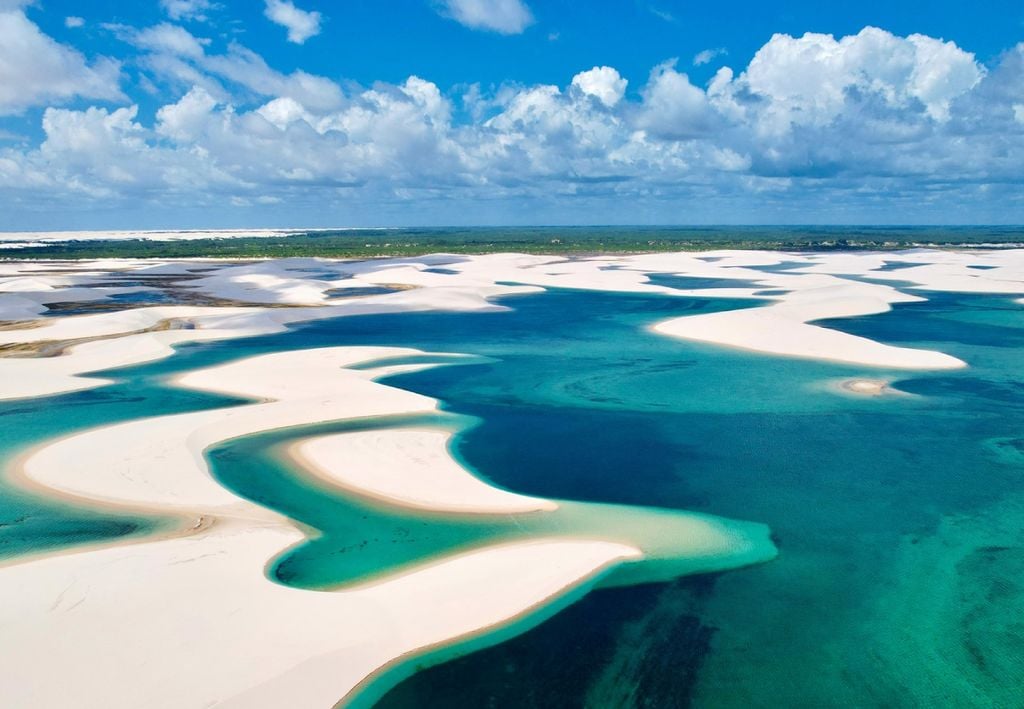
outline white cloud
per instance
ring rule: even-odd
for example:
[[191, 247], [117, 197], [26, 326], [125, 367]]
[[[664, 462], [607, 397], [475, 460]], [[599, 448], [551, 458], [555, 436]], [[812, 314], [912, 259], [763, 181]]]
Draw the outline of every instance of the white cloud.
[[665, 22], [673, 23], [677, 23], [678, 19], [670, 12], [653, 6], [648, 6], [648, 10], [654, 15]]
[[720, 47], [718, 48], [706, 49], [699, 52], [694, 56], [692, 62], [694, 66], [700, 66], [708, 64], [718, 57], [729, 54], [725, 48]]
[[288, 41], [297, 44], [302, 44], [308, 39], [319, 34], [321, 30], [320, 26], [322, 18], [321, 13], [314, 11], [305, 11], [298, 8], [288, 0], [266, 0], [264, 15], [276, 24], [286, 28]]
[[157, 117], [156, 132], [181, 143], [186, 144], [197, 139], [202, 132], [217, 102], [206, 90], [200, 87], [194, 87], [176, 103], [166, 105], [158, 110]]
[[77, 28], [84, 26], [85, 22], [84, 18], [76, 16], [67, 16], [64, 21], [65, 27], [70, 29]]
[[205, 57], [201, 63], [201, 68], [218, 76], [241, 85], [251, 91], [263, 96], [289, 97], [317, 110], [332, 110], [343, 103], [343, 94], [339, 86], [331, 80], [299, 70], [287, 75], [282, 74], [269, 67], [261, 56], [238, 44], [229, 45], [228, 54]]
[[441, 7], [444, 14], [468, 28], [485, 30], [505, 34], [520, 34], [529, 26], [534, 23], [534, 18], [528, 6], [521, 0], [442, 0]]
[[833, 121], [856, 96], [876, 96], [893, 108], [913, 110], [915, 102], [933, 119], [941, 121], [947, 118], [950, 102], [975, 86], [986, 73], [971, 54], [962, 50], [952, 43], [917, 35], [902, 39], [878, 28], [868, 27], [857, 34], [836, 40], [833, 36], [809, 33], [799, 38], [778, 34], [759, 50], [739, 80], [746, 88], [767, 100], [770, 105], [763, 115], [765, 129], [784, 132], [792, 123], [820, 125]]
[[209, 0], [160, 0], [160, 5], [172, 20], [191, 20], [203, 22], [208, 20], [207, 13], [215, 7], [214, 3]]
[[915, 33], [907, 38], [915, 50], [913, 69], [909, 78], [907, 92], [921, 101], [926, 107], [929, 115], [938, 120], [948, 119], [950, 102], [975, 87], [985, 74], [985, 69], [976, 62], [973, 54], [962, 50], [955, 44]]
[[331, 80], [298, 70], [286, 75], [272, 69], [260, 55], [237, 43], [231, 43], [224, 54], [207, 54], [206, 47], [211, 43], [208, 39], [197, 37], [180, 26], [165, 23], [140, 30], [119, 25], [107, 25], [119, 38], [146, 52], [138, 61], [157, 82], [166, 82], [184, 91], [197, 85], [219, 100], [227, 101], [235, 90], [241, 89], [259, 97], [288, 97], [317, 110], [330, 110], [338, 107], [343, 101], [342, 89]]
[[138, 30], [116, 30], [142, 52], [137, 64], [158, 92], [173, 89], [178, 97], [159, 108], [154, 121], [143, 120], [133, 108], [46, 111], [43, 143], [0, 146], [0, 209], [29, 200], [63, 204], [145, 204], [199, 208], [205, 205], [317, 202], [324, 204], [462, 204], [515, 202], [615, 204], [618, 198], [664, 205], [683, 203], [709, 209], [736, 199], [762, 200], [777, 206], [825, 199], [830, 205], [890, 203], [897, 197], [909, 205], [934, 203], [937, 195], [965, 204], [982, 185], [991, 201], [1024, 181], [1024, 44], [1008, 52], [987, 71], [956, 45], [919, 36], [899, 37], [872, 28], [839, 40], [824, 35], [774, 36], [745, 68], [721, 67], [705, 87], [696, 85], [672, 61], [657, 66], [636, 93], [626, 96], [626, 81], [613, 66], [596, 66], [554, 85], [461, 86], [461, 111], [439, 87], [421, 76], [362, 88], [302, 72], [282, 73], [239, 43], [213, 55], [206, 41], [173, 24]]
[[648, 83], [643, 92], [644, 102], [639, 118], [639, 125], [658, 137], [672, 139], [685, 139], [698, 137], [709, 132], [714, 119], [705, 92], [691, 83], [687, 75], [676, 71], [674, 60], [656, 67], [652, 72]]
[[29, 20], [20, 9], [0, 11], [0, 115], [17, 114], [30, 107], [51, 102], [60, 102], [78, 97], [106, 100], [118, 100], [123, 98], [119, 87], [120, 66], [116, 61], [101, 57], [90, 63], [75, 49], [57, 42], [40, 31], [39, 27]]
[[197, 38], [182, 27], [164, 23], [131, 34], [128, 38], [134, 45], [140, 48], [156, 52], [164, 52], [175, 55], [196, 59], [204, 56], [204, 48], [211, 42], [207, 39]]
[[617, 70], [611, 67], [602, 66], [577, 74], [572, 80], [571, 85], [583, 93], [596, 98], [609, 108], [615, 106], [623, 97], [628, 81], [620, 76]]

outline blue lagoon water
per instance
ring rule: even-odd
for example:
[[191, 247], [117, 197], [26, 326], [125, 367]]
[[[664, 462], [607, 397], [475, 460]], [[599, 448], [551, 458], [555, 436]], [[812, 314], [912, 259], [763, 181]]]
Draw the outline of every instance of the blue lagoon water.
[[[883, 315], [830, 321], [824, 325], [885, 342], [940, 349], [970, 363], [964, 371], [911, 374], [753, 354], [668, 339], [646, 329], [654, 322], [679, 315], [758, 306], [759, 302], [555, 290], [503, 300], [507, 312], [362, 316], [315, 322], [272, 336], [183, 347], [174, 358], [117, 372], [118, 383], [95, 391], [1, 406], [3, 451], [10, 457], [43, 439], [114, 421], [231, 404], [232, 400], [166, 387], [167, 375], [255, 354], [306, 347], [375, 344], [477, 355], [470, 363], [391, 377], [387, 383], [438, 398], [444, 407], [434, 422], [457, 431], [452, 452], [479, 475], [517, 492], [585, 502], [696, 511], [768, 524], [781, 553], [776, 560], [737, 571], [596, 591], [521, 636], [417, 673], [380, 698], [381, 707], [538, 707], [1021, 706], [1024, 674], [1024, 403], [1024, 307], [1008, 298], [936, 294]], [[277, 452], [292, 437], [341, 427], [326, 426], [232, 440], [208, 452], [215, 475], [232, 489], [318, 529], [322, 535], [277, 560], [271, 571], [281, 582], [314, 587], [344, 583], [476, 540], [512, 535], [508, 521], [429, 520], [371, 508], [290, 474]], [[5, 490], [0, 507], [0, 553], [7, 555], [153, 530], [166, 521], [109, 516]], [[837, 391], [834, 383], [853, 377], [888, 378], [905, 394], [863, 399]]]

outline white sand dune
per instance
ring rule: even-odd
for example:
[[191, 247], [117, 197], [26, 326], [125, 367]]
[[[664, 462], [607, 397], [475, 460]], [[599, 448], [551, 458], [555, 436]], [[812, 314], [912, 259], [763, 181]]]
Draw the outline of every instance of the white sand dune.
[[798, 291], [792, 296], [783, 296], [781, 303], [761, 308], [729, 311], [670, 319], [653, 326], [656, 332], [675, 337], [728, 346], [775, 355], [818, 359], [878, 367], [906, 369], [947, 369], [967, 366], [961, 360], [940, 352], [887, 345], [865, 338], [811, 324], [814, 320], [874, 314], [890, 310], [890, 301], [866, 294], [859, 284]]
[[[369, 676], [397, 662], [517, 620], [555, 597], [590, 587], [610, 567], [640, 556], [638, 548], [607, 538], [543, 537], [476, 548], [342, 591], [304, 591], [277, 585], [263, 574], [268, 561], [302, 540], [303, 534], [286, 518], [234, 495], [211, 479], [201, 453], [219, 441], [263, 430], [315, 422], [434, 411], [435, 400], [375, 382], [373, 377], [435, 365], [385, 364], [389, 359], [423, 353], [400, 348], [354, 347], [287, 352], [260, 356], [180, 376], [178, 385], [253, 399], [253, 404], [127, 422], [80, 433], [42, 446], [22, 460], [17, 479], [84, 502], [187, 517], [181, 531], [167, 538], [48, 555], [0, 566], [0, 632], [6, 644], [19, 649], [0, 665], [4, 699], [13, 706], [138, 707], [327, 707], [365, 685]], [[554, 504], [490, 488], [451, 461], [440, 460], [446, 434], [424, 436], [422, 429], [379, 431], [376, 441], [327, 437], [310, 444], [322, 476], [366, 489], [387, 503], [445, 511], [457, 496], [459, 511], [476, 513], [549, 512]], [[678, 554], [692, 546], [694, 558], [686, 573], [730, 565], [712, 550], [728, 551], [738, 543], [737, 529], [720, 521], [696, 516], [670, 523], [688, 530], [686, 538], [672, 540]], [[771, 557], [764, 554], [742, 556], [741, 564]], [[368, 467], [374, 465], [381, 479], [368, 480]]]
[[198, 535], [49, 558], [0, 570], [0, 624], [4, 645], [18, 651], [6, 653], [0, 674], [5, 706], [40, 707], [188, 709], [213, 706], [257, 709], [331, 707], [372, 674], [398, 657], [511, 621], [542, 601], [592, 580], [607, 565], [637, 554], [628, 546], [599, 541], [541, 540], [486, 548], [357, 590], [333, 593], [296, 590], [270, 582], [262, 573], [267, 560], [303, 538], [299, 530], [283, 525], [224, 520]]
[[[90, 500], [172, 514], [191, 515], [243, 515], [266, 519], [269, 512], [235, 496], [210, 478], [201, 452], [216, 442], [267, 429], [351, 418], [435, 411], [436, 401], [428, 397], [375, 383], [373, 370], [351, 370], [345, 366], [379, 358], [422, 354], [418, 349], [355, 347], [295, 351], [262, 356], [179, 376], [179, 386], [260, 400], [264, 403], [135, 420], [100, 428], [50, 443], [23, 462], [22, 473], [47, 489]], [[85, 464], [87, 473], [68, 475]]]
[[[544, 539], [487, 547], [345, 592], [309, 592], [282, 587], [264, 577], [266, 562], [304, 537], [288, 519], [233, 495], [209, 477], [201, 451], [218, 441], [256, 431], [325, 420], [431, 411], [436, 401], [376, 383], [374, 369], [342, 369], [357, 362], [418, 353], [396, 348], [334, 348], [268, 355], [182, 376], [183, 386], [267, 400], [246, 406], [133, 421], [78, 434], [41, 447], [23, 462], [20, 473], [37, 486], [84, 500], [133, 509], [187, 515], [198, 520], [195, 532], [173, 538], [56, 555], [0, 568], [0, 630], [5, 643], [19, 650], [0, 666], [4, 700], [14, 706], [71, 706], [82, 707], [329, 706], [394, 659], [511, 620], [551, 597], [590, 581], [611, 563], [638, 555], [633, 547], [602, 540]], [[458, 485], [468, 506], [475, 497], [493, 509], [495, 492], [479, 483]], [[407, 487], [429, 499], [432, 476], [408, 474]], [[52, 667], [61, 667], [61, 682], [52, 682]]]
[[470, 475], [447, 454], [447, 447], [451, 434], [440, 430], [406, 428], [349, 432], [305, 440], [291, 447], [290, 453], [303, 463], [302, 467], [345, 489], [412, 507], [439, 511], [477, 513], [510, 513], [557, 509], [557, 504], [549, 500], [516, 494], [493, 487]]
[[[537, 288], [496, 285], [481, 289], [457, 288], [419, 289], [344, 301], [332, 305], [288, 308], [166, 306], [46, 319], [37, 327], [0, 331], [0, 345], [71, 341], [84, 338], [110, 338], [70, 345], [59, 357], [0, 357], [0, 400], [44, 396], [89, 389], [109, 383], [112, 379], [85, 375], [90, 373], [152, 361], [173, 355], [176, 344], [240, 338], [281, 332], [292, 324], [336, 317], [436, 310], [458, 312], [500, 310], [505, 308], [491, 302], [491, 298], [535, 292]], [[158, 326], [162, 322], [172, 323], [176, 329], [142, 332], [138, 331]]]
[[[596, 584], [604, 571], [641, 554], [635, 546], [611, 539], [551, 537], [481, 547], [338, 592], [287, 589], [265, 577], [267, 563], [305, 537], [289, 519], [225, 490], [210, 476], [202, 452], [220, 441], [269, 429], [328, 421], [433, 412], [437, 401], [373, 381], [387, 373], [431, 366], [406, 364], [352, 369], [358, 363], [422, 353], [402, 348], [367, 347], [296, 351], [253, 358], [179, 376], [179, 386], [252, 399], [252, 404], [119, 423], [47, 443], [21, 460], [16, 478], [43, 494], [182, 519], [178, 532], [159, 538], [13, 560], [0, 568], [0, 637], [9, 649], [0, 665], [0, 703], [11, 706], [138, 707], [319, 707], [333, 705], [390, 664], [524, 616], [548, 599]], [[345, 315], [433, 310], [470, 311], [501, 310], [491, 299], [560, 287], [672, 296], [753, 297], [761, 290], [775, 291], [764, 307], [677, 318], [656, 325], [666, 335], [782, 356], [815, 358], [891, 368], [952, 368], [964, 363], [944, 353], [895, 347], [812, 324], [820, 319], [875, 314], [938, 290], [1018, 294], [1024, 251], [952, 253], [921, 250], [891, 254], [785, 254], [748, 251], [568, 259], [511, 254], [390, 260], [358, 263], [297, 260], [242, 265], [207, 262], [208, 274], [182, 283], [205, 294], [255, 304], [243, 307], [165, 306], [91, 315], [56, 317], [33, 328], [0, 330], [0, 344], [16, 345], [106, 337], [73, 345], [61, 357], [0, 359], [0, 400], [95, 387], [107, 380], [84, 374], [172, 355], [177, 344], [276, 332], [293, 323]], [[388, 504], [440, 512], [561, 514], [554, 502], [501, 491], [470, 475], [447, 455], [445, 432], [407, 428], [330, 435], [300, 443], [292, 449], [325, 481]], [[47, 265], [59, 274], [43, 276], [22, 264], [1, 264], [0, 317], [40, 313], [39, 307], [101, 282], [112, 272], [192, 276], [194, 264], [113, 261]], [[690, 534], [667, 550], [728, 547], [728, 528], [687, 518]], [[684, 290], [650, 283], [653, 272], [737, 280], [736, 287]], [[328, 290], [407, 285], [410, 290], [335, 302]], [[902, 270], [878, 271], [893, 259], [914, 264]], [[784, 261], [798, 264], [784, 273], [761, 270]], [[148, 331], [168, 321], [192, 328]], [[860, 276], [894, 284], [862, 282]], [[634, 514], [631, 525], [648, 525]]]
[[[101, 283], [110, 273], [202, 277], [179, 282], [179, 286], [207, 296], [254, 304], [246, 307], [160, 306], [93, 315], [56, 317], [26, 329], [0, 329], [0, 345], [101, 337], [121, 338], [119, 347], [96, 342], [70, 347], [63, 356], [37, 360], [0, 358], [0, 378], [12, 383], [0, 391], [0, 399], [47, 395], [103, 385], [108, 379], [80, 375], [171, 355], [175, 345], [195, 341], [241, 337], [278, 332], [292, 323], [348, 315], [431, 310], [456, 311], [500, 310], [494, 298], [534, 293], [554, 287], [676, 296], [758, 299], [772, 303], [768, 307], [675, 319], [658, 324], [655, 330], [666, 335], [783, 356], [813, 358], [884, 367], [909, 368], [953, 368], [964, 364], [945, 354], [891, 346], [814, 325], [816, 320], [882, 313], [894, 304], [918, 301], [930, 291], [1024, 294], [1024, 250], [955, 252], [917, 249], [882, 253], [794, 253], [733, 251], [600, 257], [581, 259], [513, 254], [474, 256], [443, 255], [358, 262], [304, 258], [239, 264], [215, 261], [175, 263], [123, 260], [46, 264], [45, 270], [22, 263], [0, 263], [0, 316], [14, 320], [36, 317], [47, 302], [86, 297], [92, 283]], [[648, 276], [656, 273], [722, 280], [722, 287], [691, 289], [652, 284]], [[381, 285], [409, 288], [398, 292], [339, 299], [332, 293], [356, 294]], [[192, 330], [136, 334], [163, 321], [186, 323]], [[889, 263], [904, 263], [906, 268], [879, 271]], [[786, 271], [762, 270], [785, 262], [790, 266]]]

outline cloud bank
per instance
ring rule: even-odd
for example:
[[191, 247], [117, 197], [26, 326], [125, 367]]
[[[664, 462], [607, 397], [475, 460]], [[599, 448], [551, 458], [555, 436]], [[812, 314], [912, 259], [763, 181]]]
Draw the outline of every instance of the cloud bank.
[[[130, 205], [173, 211], [303, 203], [337, 214], [393, 215], [413, 205], [417, 215], [443, 221], [474, 220], [505, 205], [538, 221], [555, 204], [563, 213], [611, 222], [622, 204], [633, 221], [780, 220], [812, 208], [841, 221], [870, 221], [876, 207], [918, 221], [939, 213], [950, 219], [997, 221], [1024, 218], [1024, 44], [1014, 47], [987, 67], [954, 43], [921, 35], [897, 36], [872, 26], [848, 37], [774, 35], [743, 68], [721, 67], [707, 84], [697, 84], [671, 60], [633, 84], [609, 65], [585, 68], [559, 85], [511, 85], [446, 92], [424, 77], [361, 88], [298, 70], [283, 74], [239, 42], [213, 53], [207, 40], [176, 24], [113, 29], [139, 53], [135, 61], [145, 80], [171, 97], [146, 118], [121, 94], [119, 64], [103, 57], [90, 59], [44, 35], [18, 8], [0, 14], [0, 112], [14, 113], [42, 106], [42, 138], [37, 144], [0, 148], [0, 208], [26, 216], [60, 207], [82, 210]], [[34, 56], [31, 76], [14, 71], [15, 57]], [[97, 106], [63, 107], [62, 102], [86, 99], [105, 101]]]

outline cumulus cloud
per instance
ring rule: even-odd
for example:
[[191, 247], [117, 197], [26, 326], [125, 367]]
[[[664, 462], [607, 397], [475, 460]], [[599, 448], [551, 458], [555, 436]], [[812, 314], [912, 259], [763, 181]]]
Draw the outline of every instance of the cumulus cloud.
[[658, 137], [669, 139], [687, 139], [707, 134], [712, 128], [715, 121], [705, 91], [692, 84], [687, 75], [676, 71], [674, 59], [657, 67], [652, 71], [647, 85], [643, 91], [644, 103], [638, 119], [639, 125]]
[[84, 18], [76, 16], [67, 16], [64, 21], [65, 27], [70, 29], [79, 28], [84, 26], [85, 22]]
[[99, 200], [183, 205], [293, 203], [296, 198], [332, 203], [409, 202], [464, 204], [469, 202], [595, 200], [594, 204], [629, 203], [715, 205], [741, 199], [776, 206], [800, 201], [862, 206], [877, 202], [921, 205], [998, 199], [1024, 179], [1024, 44], [1007, 52], [987, 69], [953, 43], [915, 35], [901, 37], [870, 28], [849, 37], [773, 36], [744, 68], [721, 67], [707, 84], [697, 84], [672, 61], [656, 65], [634, 94], [626, 95], [627, 79], [609, 65], [586, 69], [557, 85], [464, 86], [455, 101], [426, 77], [411, 76], [398, 84], [344, 85], [300, 71], [281, 73], [240, 43], [214, 54], [207, 42], [175, 24], [120, 33], [142, 51], [137, 64], [148, 78], [176, 92], [149, 122], [133, 108], [49, 109], [42, 120], [45, 139], [36, 147], [24, 144], [0, 149], [0, 207], [27, 195], [84, 204]]
[[808, 33], [799, 38], [778, 34], [758, 51], [740, 79], [750, 91], [765, 98], [770, 104], [765, 116], [779, 131], [793, 123], [820, 125], [834, 120], [849, 104], [865, 97], [878, 98], [889, 107], [914, 111], [920, 106], [933, 120], [946, 120], [951, 101], [975, 87], [986, 71], [976, 61], [974, 55], [951, 43], [919, 35], [902, 38], [880, 29], [868, 27], [856, 35], [836, 39], [830, 35]]
[[585, 94], [594, 97], [609, 108], [615, 106], [623, 97], [628, 81], [620, 76], [617, 70], [611, 67], [601, 66], [578, 74], [572, 79], [571, 86]]
[[119, 100], [123, 97], [119, 87], [120, 77], [120, 64], [114, 60], [101, 57], [89, 63], [83, 55], [71, 47], [58, 43], [39, 29], [17, 5], [8, 3], [6, 11], [0, 5], [0, 115], [17, 114], [30, 107], [52, 102], [60, 102], [79, 97], [104, 100]]
[[535, 21], [528, 6], [521, 0], [443, 0], [439, 6], [444, 15], [469, 28], [496, 32], [502, 34], [520, 34]]
[[314, 11], [305, 11], [296, 7], [290, 0], [266, 0], [264, 15], [273, 22], [287, 29], [287, 38], [290, 43], [302, 44], [310, 38], [319, 34], [322, 17], [320, 12]]

